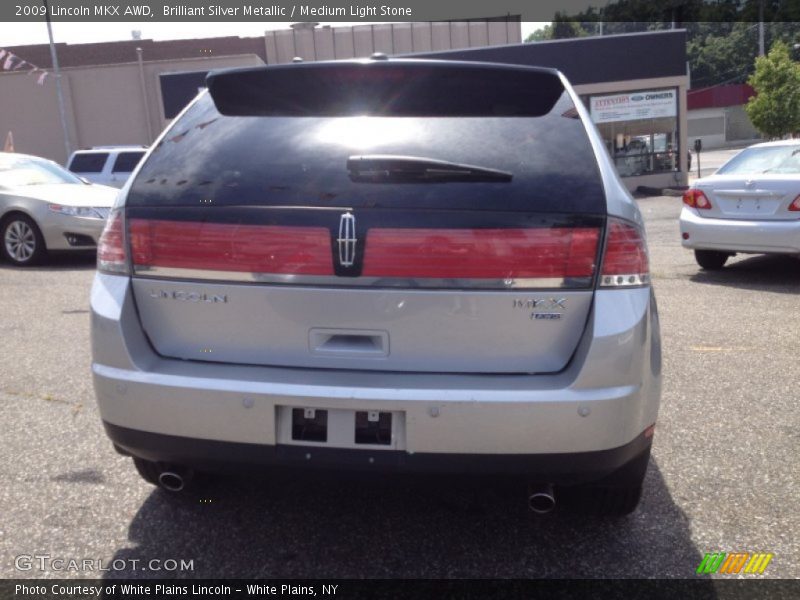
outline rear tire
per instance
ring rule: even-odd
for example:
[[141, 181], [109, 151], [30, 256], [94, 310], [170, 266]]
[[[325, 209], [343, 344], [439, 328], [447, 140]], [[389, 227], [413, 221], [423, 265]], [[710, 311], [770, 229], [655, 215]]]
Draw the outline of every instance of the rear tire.
[[722, 268], [726, 262], [729, 256], [727, 253], [718, 251], [706, 250], [694, 250], [696, 261], [700, 267], [706, 270], [718, 270]]
[[160, 485], [158, 479], [161, 471], [157, 463], [139, 458], [133, 457], [134, 466], [139, 474], [146, 482], [156, 486]]
[[0, 227], [0, 250], [3, 256], [16, 266], [30, 266], [39, 263], [46, 254], [46, 249], [44, 239], [38, 226], [33, 219], [22, 213], [14, 213], [4, 218]]
[[586, 508], [586, 512], [600, 516], [615, 517], [621, 517], [630, 514], [638, 507], [642, 494], [643, 485], [611, 487], [592, 487], [590, 493], [593, 498], [591, 504], [587, 503]]
[[641, 499], [644, 481], [649, 461], [651, 447], [645, 450], [618, 470], [597, 482], [564, 489], [562, 493], [567, 505], [582, 513], [608, 517], [621, 517], [632, 513], [637, 507]]

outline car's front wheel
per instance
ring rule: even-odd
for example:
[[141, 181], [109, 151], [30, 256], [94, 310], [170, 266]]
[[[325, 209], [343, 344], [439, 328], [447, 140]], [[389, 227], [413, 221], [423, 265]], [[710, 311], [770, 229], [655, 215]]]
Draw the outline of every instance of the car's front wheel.
[[36, 223], [29, 216], [19, 213], [15, 213], [5, 218], [0, 227], [0, 234], [2, 238], [2, 246], [3, 254], [9, 261], [18, 266], [27, 266], [39, 263], [46, 253], [44, 239]]
[[701, 268], [708, 270], [717, 270], [722, 268], [730, 255], [724, 252], [708, 250], [694, 250], [696, 261]]

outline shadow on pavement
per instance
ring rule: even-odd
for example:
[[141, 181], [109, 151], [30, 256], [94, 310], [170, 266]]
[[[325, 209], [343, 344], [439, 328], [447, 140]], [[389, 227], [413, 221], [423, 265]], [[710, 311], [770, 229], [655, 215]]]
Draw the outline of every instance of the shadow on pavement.
[[85, 251], [63, 252], [50, 252], [40, 265], [25, 267], [18, 267], [14, 266], [7, 260], [0, 258], [0, 269], [12, 269], [22, 271], [36, 271], [43, 272], [77, 270], [92, 270], [96, 268], [96, 252], [92, 250]]
[[729, 263], [722, 269], [714, 271], [700, 270], [689, 278], [692, 282], [734, 287], [743, 289], [797, 294], [800, 289], [800, 260], [792, 256], [768, 255], [757, 255]]
[[[153, 490], [130, 524], [129, 540], [134, 547], [118, 549], [113, 559], [192, 559], [195, 570], [173, 573], [130, 571], [109, 572], [108, 577], [278, 578], [693, 578], [703, 555], [693, 546], [687, 517], [673, 501], [657, 465], [651, 460], [642, 504], [634, 514], [620, 519], [605, 519], [556, 511], [543, 517], [527, 510], [523, 486], [509, 482], [489, 484], [476, 479], [431, 482], [417, 478], [367, 483], [365, 479], [342, 482], [327, 478], [220, 479], [205, 487], [205, 493], [184, 498], [169, 497], [163, 490]], [[716, 597], [709, 579], [707, 598]]]

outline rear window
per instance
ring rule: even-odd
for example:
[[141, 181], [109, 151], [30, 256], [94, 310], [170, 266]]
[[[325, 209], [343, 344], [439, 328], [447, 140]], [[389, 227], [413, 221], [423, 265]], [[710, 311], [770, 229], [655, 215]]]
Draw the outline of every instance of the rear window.
[[744, 150], [720, 168], [716, 173], [723, 174], [800, 174], [800, 145], [782, 145], [778, 146], [752, 147]]
[[75, 154], [70, 162], [69, 169], [74, 172], [83, 173], [101, 173], [108, 158], [108, 153], [84, 153], [82, 154]]
[[[301, 65], [229, 72], [209, 77], [210, 94], [203, 94], [168, 132], [144, 163], [127, 197], [128, 206], [304, 206], [547, 212], [604, 214], [605, 200], [600, 175], [584, 124], [559, 77], [551, 71], [509, 67], [437, 63], [435, 68], [402, 68], [406, 63], [364, 69], [362, 63], [337, 64], [335, 68]], [[511, 177], [458, 180], [448, 177], [429, 181], [356, 178], [347, 166], [363, 156], [410, 157], [452, 163], [508, 173]], [[364, 75], [377, 74], [375, 81]]]
[[128, 173], [132, 172], [138, 163], [144, 155], [144, 151], [133, 151], [131, 152], [123, 152], [119, 153], [114, 163], [112, 170], [113, 173], [120, 173], [118, 172]]

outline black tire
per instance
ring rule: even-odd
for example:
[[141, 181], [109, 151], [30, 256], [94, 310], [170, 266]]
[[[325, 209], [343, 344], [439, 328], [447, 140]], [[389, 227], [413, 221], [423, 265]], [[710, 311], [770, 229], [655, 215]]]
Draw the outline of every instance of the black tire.
[[696, 261], [701, 268], [708, 270], [718, 270], [722, 268], [726, 262], [729, 256], [727, 253], [718, 251], [706, 250], [695, 250], [694, 252]]
[[612, 517], [621, 517], [630, 514], [638, 507], [642, 494], [642, 485], [636, 486], [592, 487], [591, 494], [594, 498], [593, 502], [587, 505], [587, 512], [601, 516]]
[[16, 266], [29, 266], [37, 264], [45, 257], [47, 252], [44, 239], [38, 226], [33, 219], [22, 213], [14, 213], [4, 218], [0, 227], [0, 251], [4, 257]]
[[560, 495], [564, 498], [566, 506], [582, 513], [607, 517], [621, 517], [632, 513], [638, 506], [641, 499], [644, 481], [649, 461], [651, 447], [647, 449], [618, 470], [599, 481], [564, 489]]
[[158, 478], [160, 474], [161, 470], [159, 467], [158, 463], [153, 462], [142, 459], [141, 458], [133, 457], [133, 461], [136, 469], [140, 476], [147, 482], [158, 487], [159, 483]]

